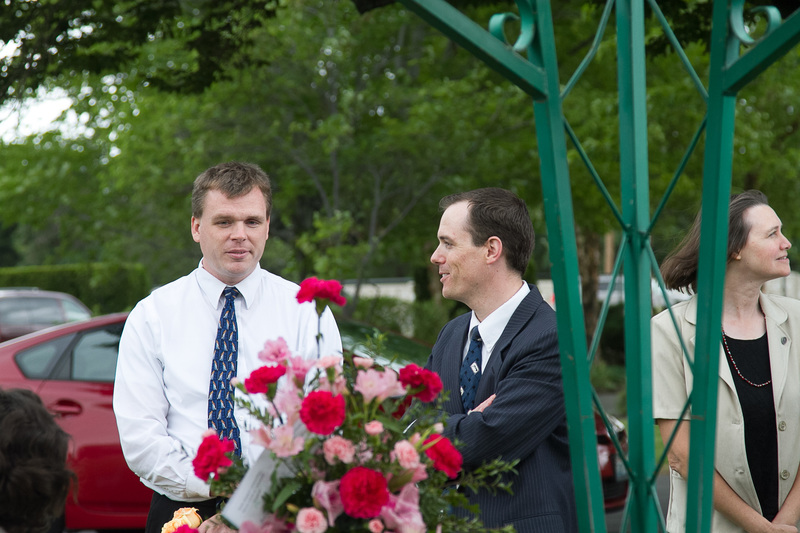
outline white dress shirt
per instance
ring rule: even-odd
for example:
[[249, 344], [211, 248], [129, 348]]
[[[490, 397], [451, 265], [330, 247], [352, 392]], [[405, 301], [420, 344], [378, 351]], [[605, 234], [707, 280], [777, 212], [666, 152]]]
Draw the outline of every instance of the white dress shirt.
[[[482, 341], [481, 364], [481, 372], [484, 372], [492, 353], [493, 349], [503, 332], [510, 319], [519, 305], [529, 293], [530, 289], [527, 283], [523, 281], [522, 286], [512, 297], [485, 318], [482, 322], [478, 320], [473, 310], [468, 331], [471, 332], [475, 326], [479, 326], [479, 333]], [[469, 347], [469, 335], [464, 349], [462, 360], [466, 357]]]
[[[223, 291], [226, 285], [201, 267], [186, 276], [157, 289], [137, 304], [128, 317], [120, 342], [113, 402], [123, 452], [129, 466], [146, 486], [176, 501], [199, 501], [209, 498], [209, 486], [194, 474], [192, 461], [207, 428], [209, 384], [219, 318], [224, 302]], [[332, 313], [327, 309], [319, 322], [313, 303], [298, 304], [296, 297], [299, 286], [258, 267], [253, 273], [236, 286], [241, 295], [235, 301], [238, 335], [238, 378], [243, 381], [254, 370], [268, 364], [257, 358], [266, 341], [283, 337], [293, 354], [309, 359], [342, 353], [341, 339]], [[253, 464], [264, 448], [253, 445], [247, 431], [255, 427], [246, 410], [237, 406], [235, 413], [242, 445], [242, 456], [246, 463]], [[319, 350], [316, 338], [319, 327], [322, 334]]]

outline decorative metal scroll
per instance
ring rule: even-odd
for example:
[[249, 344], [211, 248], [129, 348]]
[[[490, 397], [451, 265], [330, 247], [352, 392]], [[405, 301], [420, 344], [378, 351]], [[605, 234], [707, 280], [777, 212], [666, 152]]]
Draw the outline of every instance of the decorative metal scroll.
[[[493, 15], [486, 31], [443, 0], [398, 0], [408, 8], [525, 91], [533, 100], [552, 273], [558, 306], [557, 317], [573, 471], [580, 532], [606, 532], [605, 515], [597, 459], [593, 410], [599, 411], [629, 474], [631, 489], [622, 529], [645, 533], [665, 530], [664, 514], [655, 491], [656, 476], [666, 462], [666, 451], [658, 458], [654, 457], [650, 331], [650, 276], [655, 277], [663, 294], [667, 293], [648, 239], [700, 138], [705, 134], [702, 203], [701, 257], [698, 278], [699, 305], [696, 350], [706, 353], [718, 352], [723, 277], [717, 274], [724, 271], [728, 200], [731, 187], [735, 94], [800, 41], [800, 10], [782, 22], [775, 7], [759, 6], [750, 11], [764, 18], [765, 29], [757, 39], [747, 31], [744, 0], [716, 0], [713, 5], [709, 88], [703, 86], [656, 0], [607, 0], [592, 45], [568, 82], [560, 87], [550, 4], [547, 0], [516, 0], [518, 12]], [[622, 237], [611, 279], [612, 288], [623, 265], [625, 272], [625, 340], [630, 453], [626, 457], [588, 378], [611, 301], [603, 302], [596, 334], [587, 348], [579, 288], [574, 219], [567, 161], [566, 139], [572, 143], [621, 228]], [[708, 108], [656, 209], [650, 214], [645, 73], [645, 7], [658, 22]], [[616, 17], [620, 123], [620, 158], [621, 206], [617, 206], [562, 111], [562, 105], [594, 57], [613, 13]], [[683, 410], [691, 413], [690, 473], [686, 532], [710, 532], [715, 435], [718, 357], [699, 358], [691, 365], [696, 386]], [[519, 34], [512, 44], [505, 31], [510, 22], [519, 23]], [[686, 358], [690, 357], [684, 340], [680, 340]]]

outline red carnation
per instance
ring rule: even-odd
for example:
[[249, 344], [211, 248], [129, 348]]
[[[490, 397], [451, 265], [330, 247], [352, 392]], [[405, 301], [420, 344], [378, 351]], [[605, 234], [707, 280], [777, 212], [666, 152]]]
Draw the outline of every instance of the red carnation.
[[192, 462], [196, 476], [206, 482], [212, 473], [216, 473], [222, 468], [229, 467], [233, 461], [224, 454], [233, 452], [235, 446], [234, 442], [224, 437], [221, 441], [216, 434], [210, 433], [204, 438], [199, 447], [196, 456]]
[[339, 489], [344, 512], [354, 518], [373, 518], [379, 515], [383, 506], [389, 502], [389, 493], [386, 480], [380, 472], [361, 466], [357, 466], [347, 472], [341, 479]]
[[317, 299], [318, 310], [324, 309], [324, 304], [328, 301], [340, 306], [346, 305], [346, 300], [341, 294], [342, 286], [340, 282], [335, 280], [320, 280], [315, 277], [311, 277], [301, 282], [299, 290], [296, 297], [299, 303], [310, 302]]
[[270, 366], [264, 366], [253, 371], [250, 376], [244, 380], [244, 386], [248, 393], [267, 393], [270, 385], [276, 383], [286, 372], [286, 367], [282, 365], [272, 365]]
[[410, 389], [410, 394], [424, 402], [432, 402], [441, 391], [443, 387], [441, 380], [435, 372], [422, 368], [415, 364], [410, 364], [399, 370], [399, 378], [402, 385]]
[[345, 399], [341, 394], [334, 396], [331, 392], [325, 391], [312, 391], [303, 399], [299, 415], [301, 419], [309, 431], [321, 435], [329, 435], [345, 421]]
[[425, 452], [429, 458], [433, 461], [434, 468], [444, 472], [451, 478], [455, 478], [461, 469], [463, 461], [461, 454], [453, 445], [450, 440], [441, 435], [434, 433], [429, 436], [424, 442]]

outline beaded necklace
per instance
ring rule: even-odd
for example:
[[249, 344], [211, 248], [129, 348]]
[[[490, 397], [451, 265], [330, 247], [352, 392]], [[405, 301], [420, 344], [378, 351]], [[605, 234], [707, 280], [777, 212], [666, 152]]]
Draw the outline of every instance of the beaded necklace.
[[724, 349], [735, 370], [738, 375], [743, 381], [752, 386], [758, 388], [766, 386], [771, 383], [771, 379], [763, 383], [758, 384], [751, 381], [744, 376], [739, 369], [731, 353], [727, 343], [726, 336], [723, 328], [722, 333], [722, 337]]

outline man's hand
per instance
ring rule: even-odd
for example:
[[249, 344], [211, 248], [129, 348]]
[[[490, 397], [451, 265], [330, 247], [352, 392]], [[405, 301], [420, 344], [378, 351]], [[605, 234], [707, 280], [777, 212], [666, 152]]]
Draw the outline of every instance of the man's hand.
[[497, 394], [493, 394], [477, 406], [473, 409], [468, 412], [468, 414], [475, 412], [483, 412], [486, 408], [492, 404]]
[[224, 524], [219, 514], [213, 516], [201, 524], [198, 528], [199, 533], [236, 533], [235, 531]]

